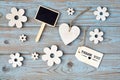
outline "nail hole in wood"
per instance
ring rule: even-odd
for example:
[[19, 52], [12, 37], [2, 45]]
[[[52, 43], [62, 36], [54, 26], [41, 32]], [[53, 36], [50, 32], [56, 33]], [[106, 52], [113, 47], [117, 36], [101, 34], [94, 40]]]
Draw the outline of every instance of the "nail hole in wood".
[[68, 65], [69, 69], [70, 68], [74, 65], [73, 64], [70, 60], [67, 65]]
[[8, 72], [10, 69], [5, 66], [3, 67], [2, 68], [3, 73], [4, 72]]
[[5, 39], [4, 44], [9, 44], [9, 42], [10, 41], [6, 40]]

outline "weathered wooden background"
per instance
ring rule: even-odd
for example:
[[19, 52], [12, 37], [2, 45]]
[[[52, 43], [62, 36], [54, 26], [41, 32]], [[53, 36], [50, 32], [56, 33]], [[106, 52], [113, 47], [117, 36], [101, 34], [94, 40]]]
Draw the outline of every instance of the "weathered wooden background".
[[[68, 0], [70, 1], [64, 0], [0, 0], [0, 15], [1, 13], [0, 20], [0, 80], [120, 80], [120, 0]], [[78, 25], [81, 29], [81, 35], [71, 44], [67, 46], [64, 45], [60, 38], [58, 30], [58, 26], [54, 28], [47, 26], [44, 32], [41, 40], [39, 43], [35, 43], [35, 38], [39, 28], [41, 24], [33, 19], [37, 10], [38, 5], [42, 5], [53, 8], [61, 12], [61, 15], [57, 25], [58, 25], [63, 22], [69, 23], [75, 16], [88, 7], [92, 7], [93, 8], [81, 16], [75, 21], [74, 25]], [[87, 26], [91, 26], [90, 27], [87, 33], [86, 42], [86, 46], [101, 52], [104, 53], [104, 56], [100, 66], [98, 69], [96, 69], [77, 60], [74, 56], [78, 46], [82, 45], [83, 39], [82, 41], [83, 35], [83, 31]], [[47, 64], [40, 59], [34, 62], [31, 58], [31, 53], [35, 51], [40, 53], [43, 54], [43, 48], [47, 46], [52, 46], [50, 45], [54, 44], [58, 45], [60, 49], [64, 51], [64, 55], [62, 58], [62, 62], [60, 65], [56, 65], [52, 67], [48, 67]], [[8, 21], [5, 17], [7, 13], [10, 13], [10, 9], [13, 7], [22, 8], [26, 10], [26, 16], [28, 16], [29, 20], [24, 24], [24, 28], [20, 29], [14, 28], [10, 28], [8, 25]], [[103, 42], [97, 45], [95, 45], [91, 42], [88, 40], [89, 36], [89, 31], [94, 29], [97, 28], [101, 29], [105, 33]], [[12, 68], [11, 64], [8, 64], [9, 55], [16, 52], [20, 52], [25, 58], [24, 65], [21, 67], [16, 68]], [[108, 7], [110, 13], [110, 17], [104, 22], [98, 21], [96, 20], [94, 14], [93, 16], [93, 11], [96, 10], [97, 6], [103, 6]], [[19, 35], [24, 33], [29, 36], [28, 42], [22, 43], [19, 40]], [[75, 15], [72, 16], [68, 16], [66, 11], [68, 7], [73, 7], [76, 11]]]

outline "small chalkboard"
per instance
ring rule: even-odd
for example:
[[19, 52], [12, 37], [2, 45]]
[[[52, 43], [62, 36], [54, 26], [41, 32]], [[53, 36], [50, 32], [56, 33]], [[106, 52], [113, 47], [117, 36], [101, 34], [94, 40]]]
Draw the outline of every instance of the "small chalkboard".
[[53, 26], [55, 26], [56, 23], [59, 16], [59, 12], [45, 7], [41, 6], [40, 6], [36, 16], [36, 19], [43, 22]]
[[46, 24], [50, 25], [54, 27], [55, 27], [56, 24], [59, 17], [59, 12], [52, 9], [41, 6], [40, 6], [37, 13], [35, 17], [36, 20], [42, 22], [41, 28], [40, 29], [36, 38], [36, 42], [38, 42], [44, 29], [45, 25]]

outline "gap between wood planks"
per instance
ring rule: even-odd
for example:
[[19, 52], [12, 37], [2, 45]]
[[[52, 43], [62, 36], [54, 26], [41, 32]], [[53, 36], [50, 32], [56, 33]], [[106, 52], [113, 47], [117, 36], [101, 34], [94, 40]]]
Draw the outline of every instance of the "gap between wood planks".
[[[95, 26], [94, 24], [93, 26], [90, 26], [90, 25], [85, 25], [84, 26], [79, 24], [75, 24], [76, 26], [78, 26], [78, 27], [88, 27], [89, 26], [94, 28], [95, 27], [95, 28], [107, 27], [108, 29], [109, 27], [111, 28], [112, 27], [115, 28], [115, 27], [120, 27], [120, 26]], [[23, 28], [21, 28], [20, 30], [22, 29], [26, 29], [26, 28], [39, 28], [40, 26], [23, 26]], [[0, 29], [2, 29], [2, 28], [5, 29], [5, 28], [8, 28], [8, 29], [17, 29], [16, 27], [2, 26], [0, 25]], [[50, 27], [53, 28], [53, 27], [47, 25], [47, 27]], [[56, 25], [56, 27], [59, 27], [59, 25]], [[55, 28], [55, 27], [54, 28]]]
[[[102, 53], [105, 55], [114, 55], [112, 54], [116, 55], [120, 55], [120, 53]], [[31, 55], [31, 53], [29, 53], [19, 52], [23, 54], [21, 55]], [[64, 55], [75, 55], [76, 52], [72, 54], [70, 53], [71, 54], [67, 53], [64, 53]], [[11, 55], [9, 54], [0, 53], [0, 56], [5, 55]], [[41, 53], [37, 52], [41, 55], [44, 55], [46, 53]], [[11, 54], [12, 54], [12, 53], [11, 52]]]

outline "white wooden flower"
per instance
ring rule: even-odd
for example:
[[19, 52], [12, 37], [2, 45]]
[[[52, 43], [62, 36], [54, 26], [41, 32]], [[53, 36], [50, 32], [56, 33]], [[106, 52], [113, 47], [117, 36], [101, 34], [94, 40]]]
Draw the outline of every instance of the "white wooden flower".
[[68, 15], [73, 15], [74, 13], [75, 12], [73, 8], [68, 8], [67, 11]]
[[101, 31], [98, 30], [100, 29], [94, 29], [94, 31], [90, 31], [90, 33], [89, 33], [91, 37], [89, 39], [90, 41], [94, 41], [94, 44], [98, 44], [99, 42], [103, 41], [103, 37], [101, 36], [103, 36], [103, 32]]
[[37, 52], [33, 52], [35, 53], [32, 53], [32, 58], [33, 60], [37, 60], [39, 58], [39, 54]]
[[50, 50], [50, 48], [47, 48], [49, 47], [44, 48], [45, 55], [42, 56], [42, 60], [45, 61], [47, 61], [48, 66], [53, 66], [55, 64], [53, 63], [60, 64], [61, 63], [61, 59], [60, 58], [63, 54], [64, 53], [60, 50], [57, 50], [57, 46], [56, 45], [52, 45]]
[[20, 35], [19, 39], [22, 43], [23, 42], [27, 41], [27, 36], [23, 34], [21, 35]]
[[109, 12], [107, 12], [107, 8], [105, 7], [99, 7], [101, 6], [97, 7], [97, 11], [94, 11], [94, 15], [96, 15], [96, 20], [100, 20], [105, 21], [107, 19], [105, 18], [109, 16]]
[[27, 17], [25, 16], [23, 16], [25, 12], [25, 10], [24, 9], [20, 9], [18, 10], [14, 7], [12, 8], [11, 9], [11, 14], [7, 14], [6, 17], [9, 21], [10, 20], [8, 24], [8, 25], [12, 27], [16, 25], [17, 28], [22, 28], [22, 22], [26, 22], [27, 21]]
[[14, 53], [16, 54], [12, 54], [11, 53], [10, 58], [8, 62], [11, 64], [12, 64], [13, 68], [14, 67], [22, 66], [22, 62], [24, 59], [21, 55], [20, 57], [20, 53]]

